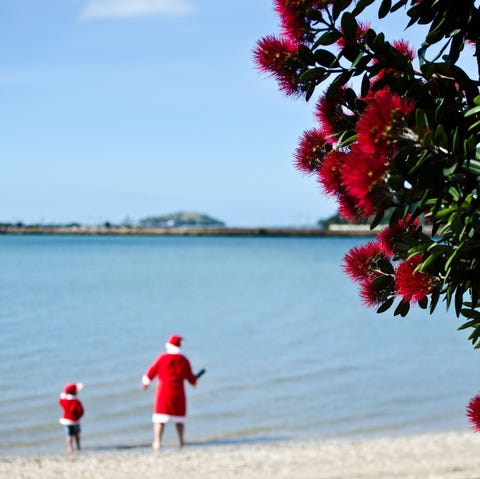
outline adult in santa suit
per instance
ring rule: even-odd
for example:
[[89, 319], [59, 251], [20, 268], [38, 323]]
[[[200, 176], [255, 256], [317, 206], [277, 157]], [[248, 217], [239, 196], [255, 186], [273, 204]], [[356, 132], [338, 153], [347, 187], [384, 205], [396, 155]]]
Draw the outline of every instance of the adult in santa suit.
[[142, 383], [143, 389], [146, 389], [154, 378], [158, 379], [152, 416], [154, 436], [152, 447], [156, 449], [160, 449], [165, 424], [170, 421], [175, 423], [179, 441], [181, 448], [184, 444], [184, 426], [187, 409], [184, 382], [188, 381], [194, 387], [198, 379], [193, 373], [189, 360], [180, 352], [181, 342], [183, 338], [177, 335], [173, 335], [167, 340], [165, 352], [159, 355], [143, 376]]

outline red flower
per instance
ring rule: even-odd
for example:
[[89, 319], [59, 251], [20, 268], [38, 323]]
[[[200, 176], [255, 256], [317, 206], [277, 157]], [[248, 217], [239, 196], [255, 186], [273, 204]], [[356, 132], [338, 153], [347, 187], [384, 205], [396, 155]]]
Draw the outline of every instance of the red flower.
[[351, 197], [343, 191], [338, 195], [338, 206], [339, 216], [344, 219], [351, 223], [357, 223], [362, 219], [366, 218], [358, 208], [355, 203], [355, 199]]
[[409, 215], [404, 219], [400, 219], [394, 227], [388, 226], [382, 229], [377, 235], [377, 239], [382, 249], [387, 256], [393, 256], [394, 252], [394, 244], [405, 234], [411, 234], [415, 232], [418, 226], [418, 218], [412, 219], [411, 215]]
[[362, 299], [362, 302], [365, 306], [370, 307], [376, 306], [382, 303], [384, 295], [384, 291], [375, 280], [381, 276], [381, 275], [377, 273], [370, 276], [370, 277], [361, 282], [360, 291], [360, 295]]
[[405, 302], [418, 302], [425, 298], [433, 289], [434, 279], [431, 275], [426, 272], [419, 270], [415, 271], [418, 266], [423, 262], [423, 255], [419, 254], [399, 264], [395, 273], [395, 285], [398, 296], [402, 297]]
[[319, 168], [319, 181], [321, 184], [325, 193], [329, 195], [337, 195], [343, 191], [342, 183], [342, 174], [341, 174], [344, 162], [347, 155], [343, 151], [331, 150], [324, 158]]
[[466, 408], [467, 416], [469, 420], [472, 424], [475, 431], [480, 432], [480, 393], [470, 400]]
[[342, 172], [342, 182], [346, 191], [356, 202], [356, 207], [360, 209], [363, 215], [367, 216], [371, 216], [377, 213], [380, 207], [385, 207], [389, 199], [389, 193], [385, 183], [385, 178], [389, 170], [389, 164], [383, 156], [373, 154], [365, 155], [357, 143], [354, 144], [350, 153], [346, 156]]
[[304, 132], [304, 133], [300, 140], [299, 145], [294, 155], [296, 160], [295, 163], [298, 170], [305, 173], [310, 174], [316, 172], [319, 168], [322, 162], [324, 156], [331, 148], [331, 144], [327, 139], [323, 131], [319, 129], [312, 129]]
[[312, 8], [325, 8], [334, 1], [332, 0], [274, 0], [275, 10], [280, 15], [282, 30], [283, 34], [289, 38], [296, 41], [312, 41], [315, 35], [311, 31], [310, 21], [307, 17], [307, 11]]
[[269, 35], [259, 40], [253, 53], [255, 62], [259, 70], [273, 75], [278, 81], [281, 91], [288, 95], [294, 95], [299, 93], [297, 81], [295, 73], [297, 68], [291, 64], [296, 55], [298, 44], [290, 39], [286, 38], [279, 38], [273, 35]]
[[347, 121], [351, 122], [355, 115], [351, 114], [347, 114], [343, 106], [345, 102], [345, 92], [348, 87], [344, 86], [337, 90], [334, 100], [326, 100], [326, 95], [320, 97], [315, 106], [314, 114], [317, 120], [321, 125], [327, 135], [333, 135], [339, 131], [337, 130], [342, 129], [341, 124]]
[[401, 40], [396, 40], [392, 42], [393, 47], [405, 56], [406, 56], [407, 60], [411, 62], [415, 57], [416, 56], [414, 48], [410, 45], [408, 41], [403, 39], [399, 39]]
[[372, 154], [385, 156], [391, 156], [396, 150], [395, 138], [398, 131], [404, 129], [407, 124], [405, 117], [413, 111], [414, 107], [413, 102], [403, 99], [386, 89], [371, 93], [366, 99], [368, 103], [363, 115], [357, 123], [358, 144], [362, 151], [368, 155]]
[[378, 244], [378, 243], [371, 241], [364, 245], [353, 247], [345, 256], [343, 260], [343, 270], [355, 281], [363, 281], [370, 278], [372, 274], [377, 273], [377, 264], [379, 260], [385, 259], [385, 256]]

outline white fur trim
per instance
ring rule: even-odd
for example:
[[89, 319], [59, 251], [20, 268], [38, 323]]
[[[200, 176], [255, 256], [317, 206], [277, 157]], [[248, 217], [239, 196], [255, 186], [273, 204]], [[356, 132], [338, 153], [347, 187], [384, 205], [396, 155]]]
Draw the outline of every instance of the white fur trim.
[[178, 347], [169, 343], [165, 343], [167, 344], [165, 345], [167, 353], [172, 354], [180, 354], [181, 350], [180, 351], [180, 347]]
[[146, 375], [145, 374], [142, 378], [142, 385], [147, 386], [148, 386], [151, 382], [150, 378]]
[[75, 395], [67, 394], [63, 392], [60, 395], [60, 399], [65, 399], [70, 400], [78, 398]]
[[184, 417], [186, 416], [177, 416], [165, 414], [154, 413], [152, 416], [152, 422], [155, 423], [166, 423], [170, 421], [174, 422], [175, 423], [185, 423], [186, 418]]
[[76, 425], [80, 424], [80, 421], [76, 421], [64, 418], [60, 418], [59, 423], [66, 426], [72, 425]]

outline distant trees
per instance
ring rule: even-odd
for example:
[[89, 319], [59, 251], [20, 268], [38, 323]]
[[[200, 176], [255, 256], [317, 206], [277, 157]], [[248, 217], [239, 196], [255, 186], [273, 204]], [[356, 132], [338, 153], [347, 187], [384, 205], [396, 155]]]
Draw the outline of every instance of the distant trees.
[[[480, 347], [480, 211], [479, 207], [480, 165], [480, 103], [478, 74], [480, 70], [480, 14], [477, 0], [357, 0], [273, 0], [281, 23], [281, 34], [261, 37], [254, 51], [254, 59], [259, 69], [273, 76], [284, 95], [309, 100], [322, 88], [313, 105], [316, 124], [302, 135], [294, 156], [299, 171], [317, 176], [324, 192], [338, 201], [340, 216], [352, 223], [368, 222], [373, 230], [386, 216], [389, 224], [368, 244], [354, 248], [346, 254], [343, 265], [346, 272], [358, 283], [364, 304], [375, 307], [380, 314], [393, 307], [395, 315], [407, 316], [412, 303], [433, 312], [442, 298], [447, 309], [453, 304], [456, 315], [465, 319], [461, 328], [472, 328], [470, 339], [475, 347]], [[424, 25], [426, 34], [422, 42], [415, 46], [403, 39], [388, 39], [385, 33], [375, 31], [365, 17], [369, 11], [383, 20], [402, 8], [405, 12], [405, 26]], [[463, 65], [465, 58], [472, 63], [474, 74], [470, 76]]]

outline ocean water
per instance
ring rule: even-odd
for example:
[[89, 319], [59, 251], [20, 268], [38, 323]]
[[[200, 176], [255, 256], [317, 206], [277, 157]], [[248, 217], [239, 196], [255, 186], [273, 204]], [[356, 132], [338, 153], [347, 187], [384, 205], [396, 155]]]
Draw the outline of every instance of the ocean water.
[[[185, 337], [183, 350], [196, 370], [207, 368], [196, 389], [187, 386], [189, 414], [186, 429], [187, 442], [202, 444], [306, 438], [354, 438], [468, 429], [464, 406], [480, 390], [479, 355], [467, 340], [467, 333], [457, 331], [460, 321], [440, 305], [433, 317], [416, 307], [407, 318], [393, 317], [393, 312], [380, 315], [362, 306], [355, 285], [341, 272], [341, 258], [351, 247], [368, 240], [347, 238], [120, 237], [0, 236], [0, 452], [1, 456], [64, 451], [64, 436], [57, 399], [65, 383], [82, 381], [86, 388], [79, 394], [87, 412], [82, 423], [83, 446], [90, 449], [148, 446], [151, 441], [151, 412], [154, 388], [141, 391], [141, 375], [162, 350], [169, 334], [176, 333]], [[172, 425], [165, 431], [165, 444], [177, 443]]]

